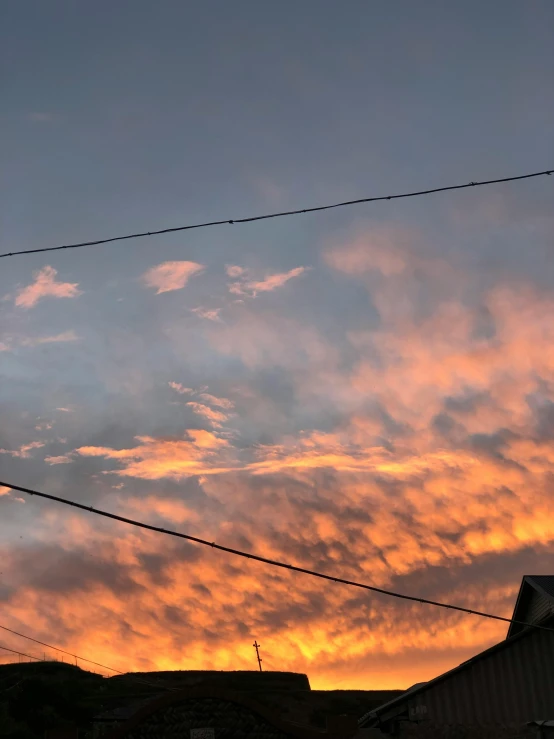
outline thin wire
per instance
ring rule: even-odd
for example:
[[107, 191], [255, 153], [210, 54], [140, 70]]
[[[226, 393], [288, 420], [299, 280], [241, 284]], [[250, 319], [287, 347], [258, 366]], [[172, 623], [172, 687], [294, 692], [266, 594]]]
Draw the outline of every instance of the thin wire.
[[33, 660], [40, 661], [44, 661], [39, 658], [20, 652], [16, 650], [11, 649], [2, 645], [0, 645], [0, 649], [2, 649], [15, 654], [26, 657]]
[[174, 688], [170, 688], [162, 684], [153, 683], [134, 676], [128, 673], [123, 672], [116, 669], [83, 657], [47, 643], [41, 641], [22, 633], [16, 631], [2, 625], [0, 625], [0, 629], [15, 635], [26, 639], [48, 648], [70, 656], [83, 662], [89, 663], [102, 668], [126, 677], [140, 683], [153, 687], [171, 690], [175, 690]]
[[250, 217], [219, 220], [137, 233], [78, 243], [73, 243], [57, 246], [22, 250], [0, 254], [0, 258], [29, 254], [48, 252], [66, 249], [73, 249], [144, 237], [149, 237], [183, 231], [230, 224], [247, 223], [276, 218], [323, 211], [349, 206], [379, 201], [401, 199], [427, 195], [435, 193], [528, 179], [552, 174], [554, 170], [545, 171], [510, 177], [481, 181], [477, 181], [464, 184], [441, 187], [393, 195], [362, 198], [326, 205], [272, 213]]
[[452, 610], [508, 623], [554, 632], [554, 628], [543, 626], [450, 604], [391, 591], [355, 581], [329, 575], [276, 560], [272, 560], [261, 556], [221, 545], [190, 535], [166, 529], [132, 519], [121, 516], [67, 499], [9, 483], [0, 481], [0, 485], [20, 492], [74, 507], [81, 510], [147, 530], [179, 538], [237, 556], [246, 558], [272, 566], [281, 568], [337, 583], [359, 588], [400, 599]]
[[94, 661], [83, 657], [52, 645], [41, 641], [34, 638], [18, 632], [2, 625], [0, 625], [0, 629], [4, 630], [17, 636], [24, 638], [51, 649], [70, 656], [81, 661], [86, 662], [121, 675], [124, 675], [125, 673], [116, 669]]

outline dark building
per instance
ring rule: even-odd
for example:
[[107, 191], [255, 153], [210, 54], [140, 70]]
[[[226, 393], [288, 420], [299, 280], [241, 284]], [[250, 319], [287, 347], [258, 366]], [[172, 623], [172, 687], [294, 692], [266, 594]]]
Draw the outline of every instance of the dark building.
[[[405, 736], [446, 736], [453, 727], [459, 727], [458, 736], [464, 736], [462, 728], [468, 729], [467, 736], [486, 736], [485, 728], [503, 731], [494, 736], [534, 736], [526, 724], [554, 719], [554, 576], [527, 576], [523, 579], [512, 619], [535, 625], [530, 627], [512, 623], [506, 639], [429, 682], [416, 685], [397, 698], [365, 713], [359, 721], [360, 728], [380, 729], [384, 733], [398, 733]], [[443, 733], [428, 733], [443, 728]], [[478, 726], [483, 730], [477, 734]]]
[[206, 729], [206, 736], [218, 739], [237, 736], [242, 738], [273, 737], [349, 737], [357, 732], [357, 720], [361, 712], [400, 695], [402, 691], [311, 690], [307, 675], [280, 672], [175, 671], [177, 672], [142, 673], [110, 678], [110, 683], [119, 682], [123, 684], [139, 680], [154, 686], [153, 694], [116, 706], [97, 715], [94, 720], [93, 739], [136, 739], [150, 736], [154, 739], [187, 739], [201, 736], [200, 729]]
[[126, 721], [105, 735], [106, 739], [284, 739], [292, 738], [301, 739], [342, 739], [355, 733], [357, 728], [355, 719], [336, 721], [336, 732], [329, 733], [296, 725], [283, 719], [278, 711], [263, 706], [253, 698], [243, 693], [237, 693], [221, 687], [196, 686], [165, 694], [137, 711]]

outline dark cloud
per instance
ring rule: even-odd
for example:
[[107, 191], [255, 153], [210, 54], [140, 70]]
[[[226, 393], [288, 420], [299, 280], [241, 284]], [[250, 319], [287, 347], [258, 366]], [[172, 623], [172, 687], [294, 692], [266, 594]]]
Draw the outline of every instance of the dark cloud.
[[476, 392], [469, 389], [461, 394], [446, 397], [444, 403], [445, 410], [454, 413], [462, 415], [475, 413], [481, 407], [490, 403], [490, 398], [488, 394], [483, 392]]
[[508, 464], [515, 464], [512, 460], [507, 460], [504, 453], [508, 446], [509, 442], [518, 437], [515, 433], [509, 429], [499, 429], [493, 433], [478, 433], [469, 435], [468, 440], [468, 446], [475, 451], [489, 455]]
[[463, 426], [459, 423], [451, 416], [446, 413], [442, 412], [432, 418], [432, 423], [433, 427], [438, 433], [447, 438], [452, 436], [457, 431], [463, 430]]
[[85, 593], [99, 586], [110, 590], [115, 593], [128, 594], [144, 589], [133, 577], [133, 568], [119, 564], [114, 568], [107, 551], [103, 556], [91, 554], [80, 549], [72, 549], [68, 550], [56, 545], [38, 545], [34, 544], [28, 547], [15, 549], [11, 554], [9, 565], [11, 578], [17, 579], [19, 587], [30, 587], [39, 591], [62, 594]]
[[537, 406], [535, 410], [536, 433], [538, 438], [543, 441], [550, 441], [554, 439], [554, 402], [544, 398], [540, 404], [536, 404]]

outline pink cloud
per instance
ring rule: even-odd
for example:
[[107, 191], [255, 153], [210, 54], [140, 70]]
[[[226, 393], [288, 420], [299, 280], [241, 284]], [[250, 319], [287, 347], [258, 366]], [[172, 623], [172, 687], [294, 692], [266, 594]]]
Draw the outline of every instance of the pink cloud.
[[372, 271], [379, 272], [386, 277], [401, 274], [411, 263], [413, 257], [411, 249], [415, 236], [410, 230], [397, 227], [380, 227], [367, 230], [345, 244], [334, 246], [325, 252], [324, 258], [328, 265], [340, 272], [353, 275]]
[[72, 330], [70, 330], [56, 335], [37, 337], [28, 337], [21, 339], [20, 344], [23, 346], [35, 346], [53, 343], [67, 343], [77, 341], [81, 338]]
[[191, 311], [201, 318], [213, 321], [220, 321], [220, 308], [214, 309], [206, 309], [202, 307], [198, 307], [193, 309]]
[[36, 305], [38, 301], [46, 297], [59, 298], [73, 298], [83, 294], [78, 288], [78, 283], [60, 282], [56, 281], [57, 270], [50, 266], [46, 266], [34, 274], [34, 282], [18, 290], [14, 301], [16, 306], [28, 309]]
[[151, 268], [143, 275], [143, 280], [147, 286], [156, 289], [156, 294], [182, 289], [188, 282], [190, 278], [204, 269], [204, 266], [191, 261], [167, 261]]
[[226, 272], [229, 277], [235, 278], [241, 276], [246, 271], [243, 267], [236, 265], [226, 265]]
[[193, 392], [193, 389], [184, 386], [180, 383], [170, 381], [168, 384], [171, 388], [180, 394], [189, 394]]
[[233, 294], [243, 296], [256, 297], [259, 293], [273, 291], [285, 285], [288, 281], [305, 273], [310, 268], [302, 267], [292, 268], [287, 272], [270, 274], [263, 278], [258, 280], [249, 278], [247, 271], [239, 267], [227, 268], [228, 274], [233, 277], [241, 277], [237, 281], [229, 284], [229, 291]]
[[50, 465], [67, 464], [71, 463], [73, 461], [70, 455], [61, 455], [59, 456], [47, 456], [44, 461]]
[[19, 449], [13, 450], [0, 449], [0, 454], [7, 454], [15, 458], [29, 458], [32, 451], [36, 449], [41, 448], [45, 446], [44, 442], [35, 441], [27, 444], [22, 445]]
[[0, 343], [0, 352], [5, 351], [12, 351], [21, 346], [26, 347], [32, 347], [54, 343], [64, 343], [77, 341], [81, 339], [72, 329], [55, 335], [45, 336], [18, 336], [12, 335], [4, 341]]
[[53, 423], [48, 421], [41, 421], [38, 418], [39, 422], [35, 426], [35, 430], [40, 431], [49, 430], [53, 428]]

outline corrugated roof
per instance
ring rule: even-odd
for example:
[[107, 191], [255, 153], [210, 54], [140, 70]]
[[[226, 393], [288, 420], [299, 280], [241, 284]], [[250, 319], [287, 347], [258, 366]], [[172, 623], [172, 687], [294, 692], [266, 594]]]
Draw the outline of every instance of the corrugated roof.
[[539, 589], [543, 591], [543, 593], [554, 600], [554, 575], [535, 575], [533, 576], [527, 576], [523, 578], [532, 584]]
[[[526, 637], [536, 630], [532, 627], [528, 627], [516, 634], [502, 641], [479, 653], [473, 657], [450, 670], [425, 683], [417, 684], [404, 693], [400, 696], [380, 706], [376, 709], [368, 711], [357, 721], [361, 728], [370, 717], [376, 717], [381, 713], [396, 705], [401, 705], [409, 698], [418, 693], [428, 689], [457, 673], [470, 667], [494, 653], [510, 647], [514, 642]], [[545, 625], [545, 621], [551, 627], [552, 616], [550, 616], [540, 625]]]
[[513, 621], [509, 626], [507, 634], [507, 638], [511, 637], [523, 629], [523, 625], [515, 622], [519, 621], [527, 621], [528, 617], [526, 612], [534, 593], [547, 602], [551, 602], [554, 609], [554, 576], [550, 575], [527, 575], [523, 577], [512, 616]]

